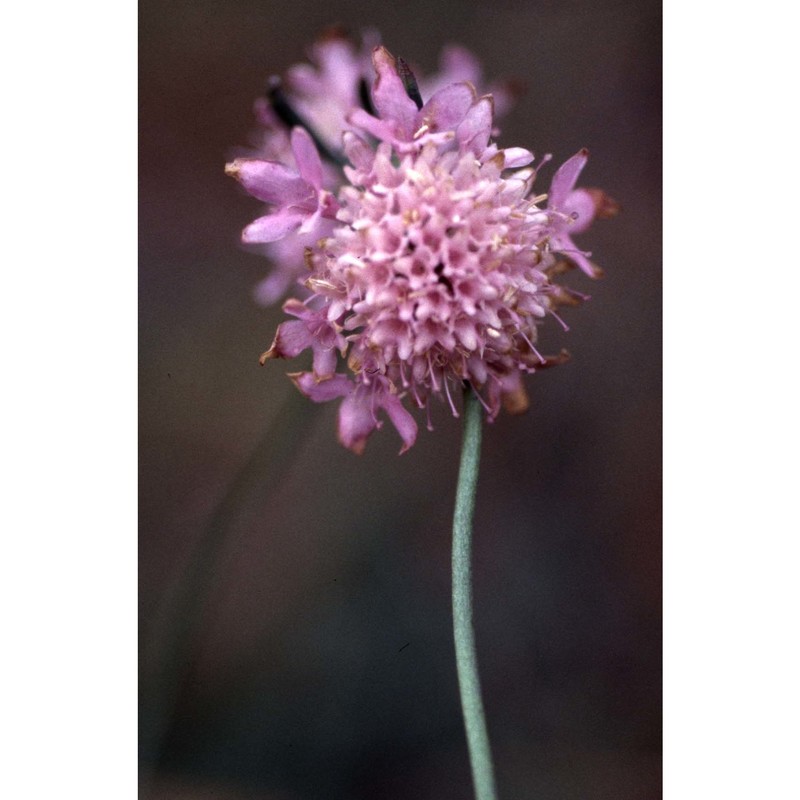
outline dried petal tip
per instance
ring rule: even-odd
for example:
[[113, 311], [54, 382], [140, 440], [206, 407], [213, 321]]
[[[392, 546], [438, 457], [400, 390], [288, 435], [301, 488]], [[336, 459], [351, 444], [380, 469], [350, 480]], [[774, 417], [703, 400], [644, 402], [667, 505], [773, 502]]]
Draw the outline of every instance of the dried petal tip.
[[239, 178], [240, 168], [240, 159], [237, 159], [232, 162], [225, 164], [225, 175], [237, 179]]
[[545, 356], [544, 363], [540, 364], [536, 369], [541, 369], [565, 364], [571, 360], [571, 355], [566, 349], [562, 349], [558, 355]]
[[530, 408], [530, 401], [528, 393], [522, 385], [520, 385], [512, 390], [503, 394], [503, 407], [506, 412], [513, 415], [519, 415], [524, 413]]
[[283, 358], [288, 357], [283, 353], [281, 352], [279, 343], [281, 332], [283, 325], [280, 325], [269, 349], [261, 354], [259, 358], [259, 365], [264, 366], [268, 360]]
[[566, 287], [553, 284], [550, 297], [552, 302], [557, 306], [562, 306], [575, 307], [580, 305], [587, 300], [590, 299], [589, 296], [572, 290]]
[[621, 210], [621, 205], [602, 190], [597, 188], [587, 188], [586, 191], [594, 204], [595, 212], [595, 218], [600, 219], [610, 219], [616, 217]]
[[317, 38], [317, 43], [323, 43], [333, 41], [344, 41], [349, 42], [353, 39], [346, 27], [340, 24], [336, 24], [326, 27]]

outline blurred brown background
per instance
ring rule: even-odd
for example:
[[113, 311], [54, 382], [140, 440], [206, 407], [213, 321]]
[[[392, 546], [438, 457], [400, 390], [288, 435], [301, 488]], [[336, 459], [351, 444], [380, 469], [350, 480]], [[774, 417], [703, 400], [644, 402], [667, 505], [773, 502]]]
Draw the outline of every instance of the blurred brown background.
[[252, 127], [251, 106], [268, 76], [302, 59], [317, 32], [336, 22], [355, 32], [376, 26], [390, 50], [430, 73], [444, 44], [460, 42], [482, 58], [488, 78], [513, 76], [528, 86], [514, 111], [501, 121], [503, 143], [553, 153], [558, 163], [586, 145], [592, 154], [581, 183], [603, 187], [624, 206], [617, 220], [599, 223], [579, 240], [607, 271], [597, 284], [575, 273], [569, 285], [592, 294], [592, 302], [568, 312], [569, 334], [551, 320], [544, 338], [549, 352], [568, 347], [572, 363], [527, 379], [533, 405], [526, 417], [501, 418], [486, 430], [475, 529], [476, 628], [485, 700], [501, 798], [525, 800], [629, 800], [660, 797], [661, 665], [661, 228], [661, 8], [656, 1], [406, 2], [397, 9], [358, 2], [141, 1], [140, 8], [140, 426], [141, 768], [143, 797], [374, 800], [471, 798], [471, 784], [459, 707], [450, 625], [450, 523], [461, 425], [442, 408], [409, 453], [398, 459], [399, 440], [389, 425], [372, 437], [361, 459], [340, 447], [335, 438], [336, 403], [318, 407], [303, 399], [284, 376], [284, 363], [256, 364], [283, 313], [255, 306], [250, 293], [269, 265], [238, 246], [239, 231], [261, 208], [223, 174], [223, 163]]

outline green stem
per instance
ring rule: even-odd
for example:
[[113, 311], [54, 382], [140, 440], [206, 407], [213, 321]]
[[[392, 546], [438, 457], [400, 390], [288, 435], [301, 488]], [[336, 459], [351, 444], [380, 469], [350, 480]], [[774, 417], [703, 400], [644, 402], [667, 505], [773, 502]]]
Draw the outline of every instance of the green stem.
[[477, 800], [497, 800], [490, 748], [480, 690], [472, 615], [471, 545], [473, 516], [479, 464], [482, 426], [481, 404], [473, 390], [467, 389], [464, 396], [464, 429], [454, 515], [452, 567], [453, 573], [453, 613], [456, 659], [461, 701], [475, 792]]

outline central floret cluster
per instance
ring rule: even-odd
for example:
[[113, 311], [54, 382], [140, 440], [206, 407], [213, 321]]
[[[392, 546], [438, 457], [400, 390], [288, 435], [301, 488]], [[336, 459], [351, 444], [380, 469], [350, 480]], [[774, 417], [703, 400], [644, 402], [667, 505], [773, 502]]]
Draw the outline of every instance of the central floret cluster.
[[[283, 323], [262, 359], [295, 357], [308, 348], [313, 352], [313, 370], [290, 375], [303, 393], [318, 402], [342, 398], [338, 433], [343, 444], [360, 453], [384, 410], [400, 434], [406, 450], [414, 443], [418, 426], [405, 404], [427, 409], [431, 397], [443, 398], [458, 415], [453, 397], [467, 384], [476, 390], [492, 419], [503, 405], [512, 412], [528, 407], [521, 376], [565, 359], [565, 354], [547, 359], [536, 348], [538, 324], [561, 303], [576, 304], [582, 296], [551, 283], [552, 276], [573, 262], [593, 277], [598, 271], [572, 243], [571, 235], [588, 227], [595, 215], [613, 211], [613, 204], [599, 191], [573, 189], [588, 154], [582, 150], [557, 171], [548, 195], [535, 196], [533, 154], [521, 148], [500, 149], [491, 142], [493, 113], [491, 96], [479, 97], [470, 83], [456, 82], [438, 90], [424, 105], [409, 67], [378, 46], [372, 55], [377, 77], [372, 89], [370, 108], [354, 108], [347, 116], [341, 134], [345, 180], [338, 190], [325, 184], [325, 171], [311, 132], [298, 125], [290, 133], [293, 165], [239, 158], [227, 168], [250, 192], [276, 208], [244, 230], [245, 242], [275, 242], [291, 233], [301, 242], [315, 241], [304, 248], [308, 298], [288, 300], [283, 309], [297, 319]], [[348, 372], [336, 372], [338, 363], [347, 364]]]
[[363, 188], [345, 187], [340, 196], [344, 206], [337, 216], [344, 224], [311, 255], [314, 272], [308, 283], [326, 300], [329, 321], [340, 321], [350, 346], [349, 367], [366, 381], [374, 374], [386, 375], [394, 385], [408, 389], [419, 406], [431, 390], [449, 392], [450, 383], [469, 380], [482, 387], [490, 371], [497, 376], [513, 373], [521, 366], [543, 363], [532, 344], [536, 337], [535, 319], [544, 317], [548, 305], [546, 277], [541, 270], [542, 260], [551, 264], [555, 260], [539, 248], [548, 217], [526, 198], [532, 171], [519, 172], [505, 182], [500, 180], [504, 158], [501, 153], [483, 165], [470, 153], [448, 152], [441, 156], [432, 143], [393, 166], [387, 145], [351, 176]]

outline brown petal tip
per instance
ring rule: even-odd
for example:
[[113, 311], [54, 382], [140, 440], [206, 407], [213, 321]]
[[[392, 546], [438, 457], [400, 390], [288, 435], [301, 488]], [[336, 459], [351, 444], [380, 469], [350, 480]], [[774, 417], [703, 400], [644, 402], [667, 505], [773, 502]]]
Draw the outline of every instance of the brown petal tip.
[[317, 42], [322, 43], [333, 41], [345, 41], [352, 42], [352, 37], [349, 31], [341, 24], [337, 23], [326, 27], [317, 38]]
[[542, 369], [565, 364], [571, 360], [571, 355], [566, 349], [562, 349], [558, 355], [545, 356], [545, 362], [536, 367], [538, 369]]
[[556, 277], [566, 273], [578, 266], [572, 261], [565, 258], [559, 258], [556, 262], [543, 270], [546, 275], [550, 278]]
[[259, 365], [264, 366], [267, 360], [271, 359], [276, 357], [274, 352], [274, 348], [272, 347], [267, 351], [266, 351], [260, 355], [259, 360]]
[[283, 354], [279, 351], [278, 338], [278, 334], [276, 333], [275, 339], [268, 350], [261, 354], [259, 358], [259, 365], [264, 366], [267, 360], [279, 358], [284, 358]]
[[504, 393], [502, 397], [503, 408], [508, 413], [514, 415], [518, 415], [526, 412], [530, 406], [530, 401], [529, 396], [524, 387], [520, 387], [509, 392]]
[[610, 219], [616, 217], [621, 210], [621, 205], [615, 200], [602, 190], [597, 188], [588, 188], [587, 191], [593, 201], [595, 208], [595, 215], [597, 219]]

